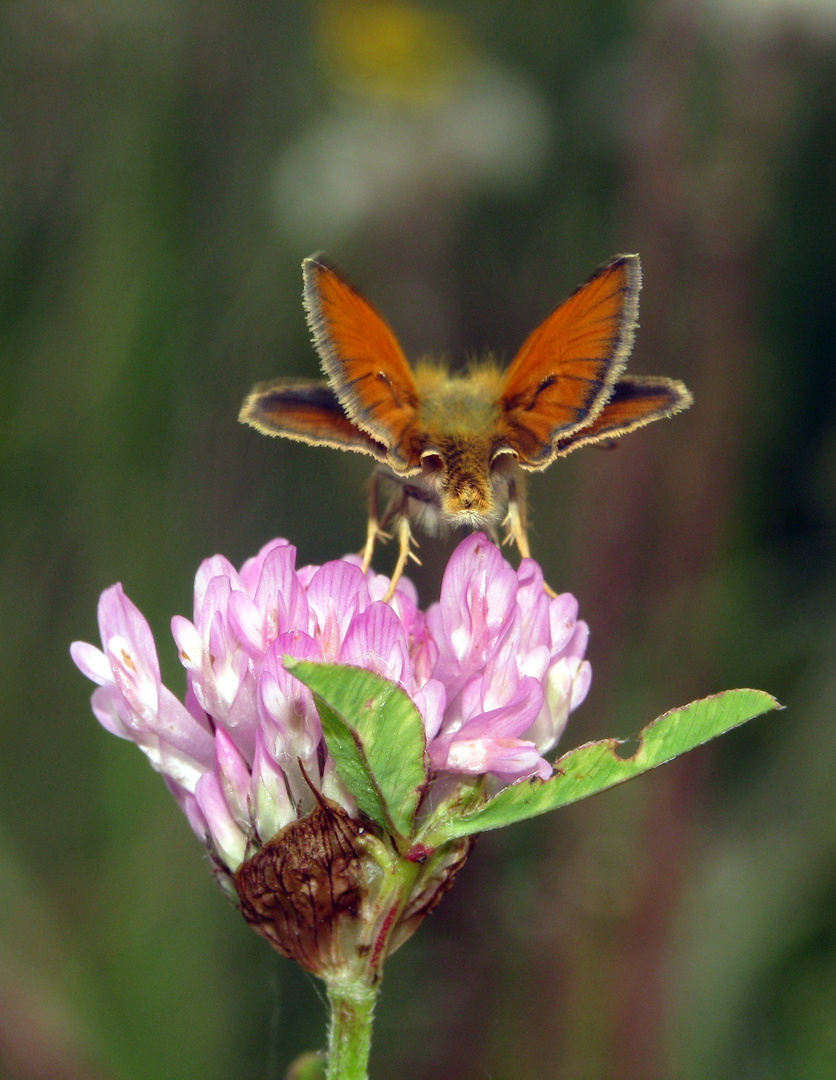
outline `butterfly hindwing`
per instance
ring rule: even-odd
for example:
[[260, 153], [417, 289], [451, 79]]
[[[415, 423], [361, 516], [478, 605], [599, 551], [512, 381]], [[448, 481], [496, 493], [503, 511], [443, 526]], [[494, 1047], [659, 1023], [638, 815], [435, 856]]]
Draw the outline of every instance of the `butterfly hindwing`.
[[309, 325], [326, 375], [349, 420], [387, 450], [389, 464], [399, 472], [406, 473], [420, 468], [420, 458], [413, 448], [419, 399], [412, 372], [393, 332], [371, 305], [345, 278], [318, 255], [303, 262], [304, 296]]
[[633, 341], [638, 312], [638, 295], [641, 283], [640, 263], [637, 255], [619, 255], [602, 266], [526, 339], [507, 372], [502, 399], [504, 441], [517, 455], [520, 465], [529, 469], [544, 469], [558, 453], [557, 443], [592, 423], [604, 407], [626, 363]]
[[591, 424], [565, 437], [558, 437], [555, 443], [555, 456], [564, 456], [581, 446], [613, 440], [655, 420], [671, 416], [689, 407], [692, 402], [692, 396], [682, 382], [662, 377], [625, 375], [616, 383], [611, 396]]
[[359, 451], [370, 454], [382, 462], [386, 460], [386, 447], [351, 422], [331, 386], [322, 381], [282, 380], [256, 385], [244, 401], [238, 418], [266, 434], [283, 436], [312, 444]]

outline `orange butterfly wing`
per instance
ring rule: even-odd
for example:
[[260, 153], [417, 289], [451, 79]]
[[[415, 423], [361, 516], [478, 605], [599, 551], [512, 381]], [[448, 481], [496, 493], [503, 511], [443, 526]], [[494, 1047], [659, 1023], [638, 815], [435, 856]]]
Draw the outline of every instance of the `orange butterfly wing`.
[[652, 421], [673, 415], [689, 407], [692, 403], [692, 395], [682, 382], [662, 377], [634, 376], [627, 375], [621, 378], [616, 384], [610, 398], [590, 425], [567, 436], [559, 436], [555, 442], [555, 456], [564, 456], [582, 446], [614, 439]]
[[503, 440], [517, 455], [521, 467], [536, 470], [544, 468], [557, 456], [556, 442], [591, 424], [601, 412], [623, 370], [633, 342], [638, 312], [638, 295], [642, 281], [638, 255], [620, 255], [604, 264], [526, 339], [507, 372], [500, 404], [503, 412]]
[[303, 261], [304, 297], [309, 326], [326, 375], [349, 420], [386, 449], [386, 461], [401, 474], [410, 473], [420, 468], [420, 451], [415, 444], [419, 398], [412, 371], [391, 329], [369, 303], [332, 267], [317, 255]]
[[238, 420], [249, 424], [264, 434], [284, 436], [311, 444], [358, 451], [370, 454], [381, 461], [386, 461], [387, 448], [360, 429], [350, 421], [331, 386], [326, 383], [300, 380], [279, 381], [256, 385], [244, 401]]

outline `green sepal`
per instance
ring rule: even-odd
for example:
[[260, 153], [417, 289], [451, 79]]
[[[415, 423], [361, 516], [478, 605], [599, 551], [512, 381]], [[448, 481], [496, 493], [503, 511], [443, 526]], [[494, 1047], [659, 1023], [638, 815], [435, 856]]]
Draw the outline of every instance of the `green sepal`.
[[364, 815], [393, 836], [408, 840], [412, 834], [417, 807], [428, 781], [424, 727], [420, 714], [407, 694], [395, 684], [365, 669], [352, 666], [300, 661], [284, 656], [284, 667], [312, 691], [322, 723], [324, 738], [339, 775]]
[[630, 756], [620, 757], [616, 751], [624, 740], [608, 739], [583, 745], [559, 758], [554, 764], [555, 774], [547, 780], [531, 779], [518, 782], [504, 789], [474, 810], [440, 820], [437, 815], [420, 839], [431, 846], [456, 838], [500, 827], [562, 807], [622, 783], [714, 738], [765, 712], [783, 707], [770, 695], [758, 690], [738, 689], [723, 692], [670, 711], [657, 718], [640, 732], [637, 750]]

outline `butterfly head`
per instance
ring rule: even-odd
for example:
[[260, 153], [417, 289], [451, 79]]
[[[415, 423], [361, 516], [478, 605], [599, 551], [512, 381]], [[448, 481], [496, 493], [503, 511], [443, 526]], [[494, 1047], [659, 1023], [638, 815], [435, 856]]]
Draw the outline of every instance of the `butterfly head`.
[[442, 366], [419, 364], [414, 372], [420, 401], [417, 418], [420, 435], [420, 485], [432, 494], [442, 519], [449, 523], [476, 527], [493, 522], [501, 515], [508, 474], [514, 468], [514, 458], [507, 453], [498, 453], [496, 433], [500, 412], [498, 403], [501, 374], [489, 364], [454, 375]]
[[433, 494], [443, 520], [450, 523], [475, 527], [494, 522], [503, 511], [503, 500], [509, 474], [513, 470], [514, 460], [507, 453], [497, 457], [492, 453], [491, 440], [477, 434], [444, 436], [431, 441], [421, 455], [420, 485]]

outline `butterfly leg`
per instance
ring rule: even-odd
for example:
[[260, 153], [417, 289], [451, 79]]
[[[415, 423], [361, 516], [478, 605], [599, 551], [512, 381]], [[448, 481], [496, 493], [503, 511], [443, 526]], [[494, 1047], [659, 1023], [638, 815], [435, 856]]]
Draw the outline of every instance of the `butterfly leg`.
[[[397, 561], [392, 574], [391, 583], [383, 600], [389, 600], [394, 594], [397, 584], [405, 569], [407, 564], [410, 559], [420, 565], [420, 560], [412, 548], [416, 543], [413, 537], [409, 521], [409, 494], [404, 490], [398, 511], [397, 527], [397, 534], [399, 549]], [[391, 504], [384, 516], [384, 523], [390, 518], [393, 507]]]
[[508, 493], [508, 503], [506, 516], [502, 523], [507, 532], [502, 543], [506, 544], [514, 542], [523, 558], [530, 558], [530, 551], [527, 534], [526, 508], [521, 478], [513, 477], [509, 480]]
[[[515, 542], [522, 558], [530, 558], [530, 549], [527, 536], [527, 523], [524, 493], [518, 479], [513, 477], [509, 483], [509, 490], [508, 509], [503, 524], [506, 529], [506, 534], [503, 543]], [[544, 581], [544, 591], [552, 598], [556, 597], [557, 593]]]
[[380, 476], [376, 471], [371, 478], [370, 484], [369, 507], [366, 539], [362, 553], [362, 569], [365, 574], [371, 564], [375, 544], [378, 539], [385, 542], [391, 538], [391, 534], [384, 531], [384, 526], [391, 515], [391, 507], [386, 511], [382, 523], [379, 519], [379, 488]]
[[384, 598], [385, 602], [391, 599], [395, 592], [397, 584], [403, 572], [410, 557], [416, 558], [411, 549], [413, 540], [409, 523], [407, 516], [401, 516], [398, 521], [397, 530], [399, 549], [398, 559], [392, 574], [390, 586]]

